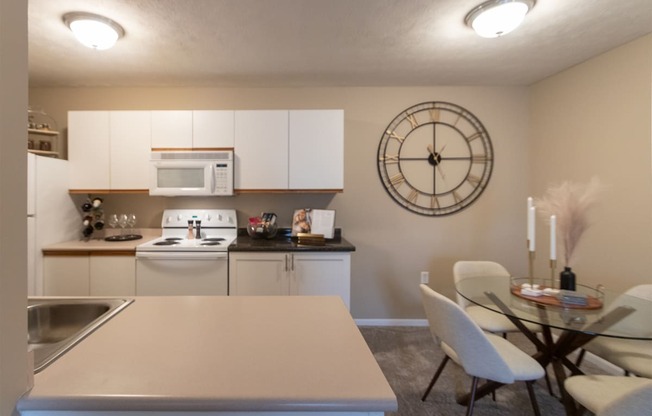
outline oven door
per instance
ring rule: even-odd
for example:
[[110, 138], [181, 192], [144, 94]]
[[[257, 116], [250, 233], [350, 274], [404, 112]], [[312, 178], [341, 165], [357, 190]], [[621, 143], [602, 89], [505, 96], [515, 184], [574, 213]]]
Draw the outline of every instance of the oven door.
[[136, 295], [141, 296], [203, 296], [228, 295], [228, 254], [224, 252], [136, 252]]
[[198, 196], [213, 195], [215, 192], [215, 177], [213, 165], [210, 161], [151, 160], [150, 163], [150, 184], [149, 191], [150, 195], [171, 196]]

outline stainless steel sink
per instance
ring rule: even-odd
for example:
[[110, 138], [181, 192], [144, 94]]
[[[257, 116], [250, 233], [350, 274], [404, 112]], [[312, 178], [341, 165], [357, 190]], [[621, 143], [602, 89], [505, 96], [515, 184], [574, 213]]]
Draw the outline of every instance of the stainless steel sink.
[[90, 299], [76, 298], [72, 299], [60, 298], [39, 298], [28, 298], [28, 351], [34, 351], [34, 372], [36, 373], [42, 370], [134, 301], [131, 299], [100, 299], [94, 298]]

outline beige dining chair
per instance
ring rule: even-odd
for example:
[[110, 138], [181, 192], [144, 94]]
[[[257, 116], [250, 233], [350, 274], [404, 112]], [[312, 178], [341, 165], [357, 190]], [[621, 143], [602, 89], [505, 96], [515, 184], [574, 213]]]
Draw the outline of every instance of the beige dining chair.
[[[626, 375], [632, 374], [643, 377], [652, 378], [652, 341], [627, 339], [602, 336], [598, 336], [585, 345], [579, 355], [576, 364], [580, 365], [586, 351], [591, 353], [623, 369]], [[632, 287], [625, 292], [625, 296], [618, 298], [610, 305], [609, 309], [619, 306], [630, 306], [635, 307], [630, 296], [636, 297], [652, 303], [652, 284], [644, 284]], [[640, 328], [645, 326], [630, 315], [612, 326], [611, 330], [616, 332], [621, 328], [626, 334], [628, 327]]]
[[[502, 334], [505, 338], [507, 333], [520, 332], [520, 330], [505, 316], [487, 309], [481, 306], [472, 304], [457, 292], [456, 297], [457, 302], [482, 329], [489, 332], [497, 334]], [[456, 285], [465, 279], [470, 278], [476, 278], [486, 276], [504, 276], [508, 281], [512, 275], [503, 266], [498, 263], [490, 261], [457, 261], [454, 265], [453, 269], [454, 281]], [[541, 328], [539, 325], [523, 321], [524, 325], [533, 332], [540, 332]]]
[[472, 384], [467, 412], [467, 416], [472, 415], [479, 378], [503, 384], [511, 384], [517, 381], [525, 381], [535, 415], [540, 414], [533, 386], [534, 381], [544, 376], [544, 369], [537, 361], [502, 337], [483, 331], [458, 304], [433, 290], [425, 284], [420, 284], [422, 300], [431, 333], [446, 354], [421, 400], [425, 401], [449, 359], [462, 367], [466, 373], [472, 376]]
[[564, 384], [566, 391], [583, 407], [592, 412], [597, 416], [640, 416], [649, 415], [652, 404], [652, 380], [645, 378], [635, 377], [600, 375], [579, 375], [568, 378]]

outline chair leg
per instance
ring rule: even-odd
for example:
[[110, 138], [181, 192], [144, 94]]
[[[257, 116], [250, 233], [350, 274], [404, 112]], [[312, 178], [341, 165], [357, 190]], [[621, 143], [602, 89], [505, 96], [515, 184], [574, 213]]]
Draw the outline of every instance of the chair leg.
[[533, 387], [533, 381], [525, 381], [526, 384], [528, 392], [534, 412], [535, 416], [540, 416], [540, 412]]
[[549, 376], [547, 372], [547, 369], [544, 368], [545, 373], [544, 375], [546, 383], [550, 396], [555, 397], [553, 393]]
[[431, 391], [434, 385], [444, 368], [446, 364], [450, 358], [449, 356], [445, 355], [444, 359], [443, 359], [435, 373], [426, 391], [420, 400], [425, 401], [427, 397]]
[[581, 349], [576, 361], [575, 365], [579, 368], [581, 364], [583, 359], [586, 352], [586, 350], [585, 349]]
[[478, 381], [478, 377], [473, 377], [472, 384], [471, 396], [469, 404], [467, 410], [466, 416], [472, 416], [475, 400], [475, 396], [477, 388]]

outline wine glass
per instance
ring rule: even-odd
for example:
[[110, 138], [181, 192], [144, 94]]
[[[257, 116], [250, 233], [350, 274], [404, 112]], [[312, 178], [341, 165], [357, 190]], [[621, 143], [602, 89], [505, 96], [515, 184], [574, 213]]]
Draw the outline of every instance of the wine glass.
[[112, 214], [109, 218], [108, 225], [115, 230], [118, 225], [119, 221], [118, 216], [117, 214]]
[[125, 230], [126, 227], [128, 222], [128, 218], [126, 214], [120, 214], [118, 218], [118, 225], [121, 229], [121, 234], [124, 234]]
[[128, 214], [127, 215], [127, 225], [129, 226], [130, 230], [130, 234], [134, 234], [135, 232], [134, 225], [135, 227], [136, 221], [136, 215], [132, 213]]

